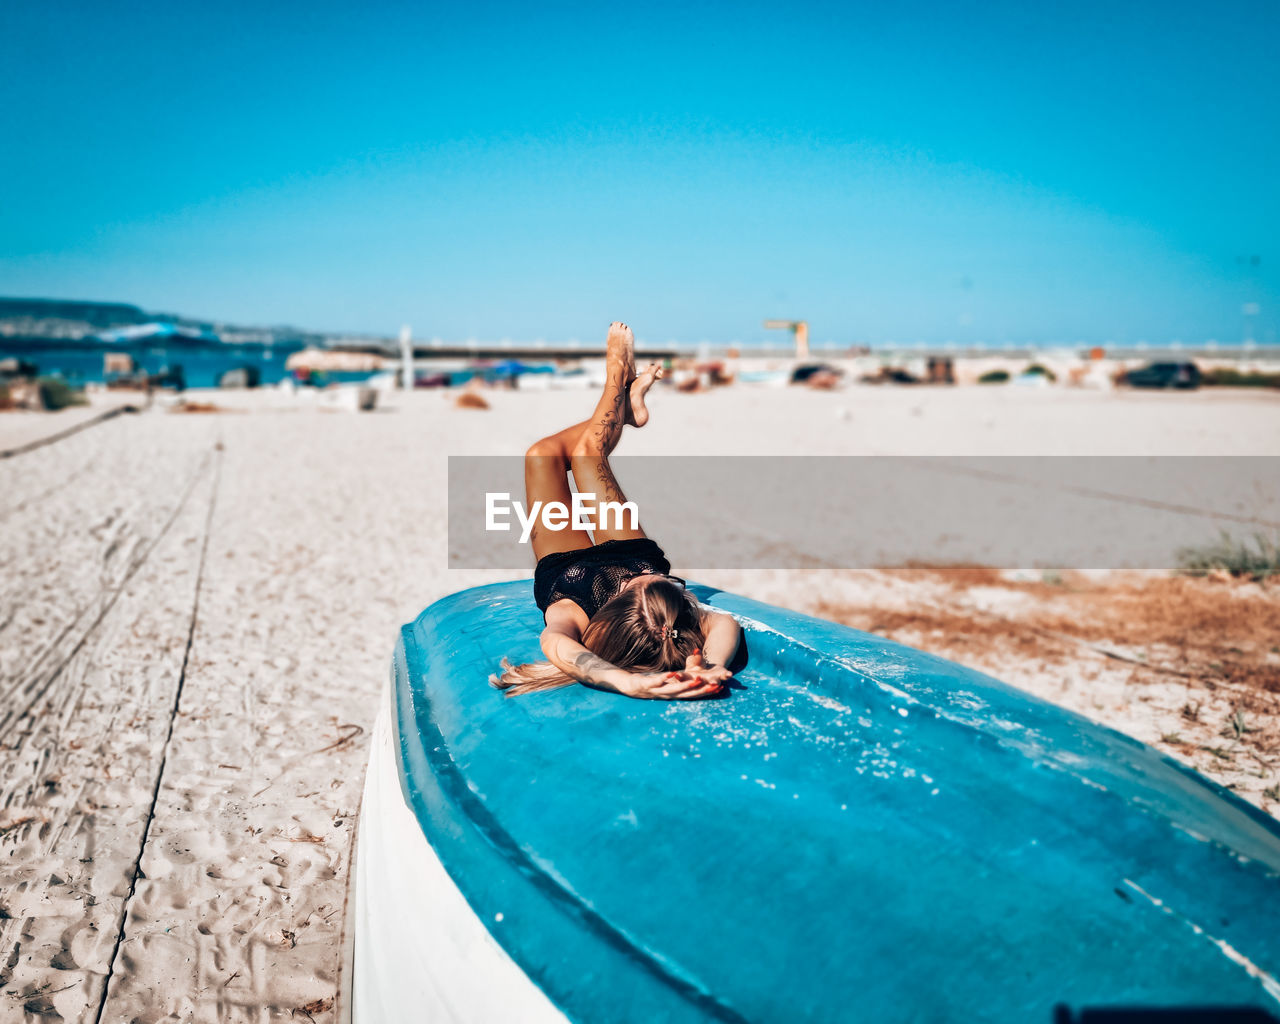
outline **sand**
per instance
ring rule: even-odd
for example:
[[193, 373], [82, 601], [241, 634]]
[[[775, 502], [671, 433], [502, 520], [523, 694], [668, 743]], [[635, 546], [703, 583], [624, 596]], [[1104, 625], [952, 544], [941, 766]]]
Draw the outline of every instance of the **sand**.
[[[155, 409], [116, 417], [0, 461], [0, 744], [0, 1018], [8, 1021], [335, 1021], [352, 851], [369, 733], [398, 627], [436, 598], [479, 582], [518, 574], [446, 569], [446, 454], [511, 454], [590, 409], [586, 392], [488, 392], [489, 410], [457, 409], [445, 394], [387, 395], [376, 413], [349, 413], [268, 392], [193, 395], [223, 412], [195, 415]], [[952, 573], [723, 571], [706, 581], [844, 620], [951, 655], [1168, 750], [1274, 812], [1277, 705], [1269, 668], [1280, 660], [1266, 640], [1280, 587], [1223, 581], [1023, 580], [995, 573], [958, 582]], [[657, 394], [652, 424], [623, 441], [629, 454], [1280, 454], [1280, 394], [1222, 391], [1187, 394], [1101, 394], [1068, 390], [861, 388], [829, 393], [737, 387], [703, 395]], [[94, 409], [52, 415], [0, 414], [0, 449], [14, 449], [83, 421]], [[1155, 628], [1162, 601], [1187, 611], [1190, 646]], [[1247, 616], [1209, 614], [1238, 600]], [[1256, 623], [1250, 636], [1234, 635], [1232, 621]], [[1143, 590], [1187, 584], [1189, 592]]]

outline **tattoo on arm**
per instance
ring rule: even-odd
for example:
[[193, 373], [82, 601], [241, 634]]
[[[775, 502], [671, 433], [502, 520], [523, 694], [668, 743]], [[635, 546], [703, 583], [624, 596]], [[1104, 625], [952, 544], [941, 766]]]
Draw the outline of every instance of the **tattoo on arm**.
[[588, 650], [576, 656], [573, 664], [578, 678], [582, 683], [604, 683], [604, 674], [616, 667]]

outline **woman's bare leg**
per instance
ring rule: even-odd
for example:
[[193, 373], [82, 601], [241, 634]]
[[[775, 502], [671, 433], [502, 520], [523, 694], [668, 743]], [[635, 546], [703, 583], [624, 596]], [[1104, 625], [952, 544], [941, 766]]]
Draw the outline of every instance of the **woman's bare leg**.
[[[620, 410], [626, 424], [642, 427], [650, 417], [644, 401], [647, 392], [663, 373], [660, 364], [652, 363], [638, 375], [634, 372], [633, 336], [626, 324], [614, 323], [610, 328], [607, 344], [607, 374], [605, 388], [591, 418], [536, 441], [525, 454], [526, 507], [532, 509], [536, 502], [560, 502], [568, 506], [573, 498], [566, 475], [573, 468], [574, 454], [581, 447], [588, 452], [602, 451], [605, 472], [611, 485], [606, 488], [585, 488], [590, 493], [596, 493], [599, 500], [625, 500], [606, 462], [621, 436], [621, 424], [616, 420]], [[576, 550], [591, 546], [592, 536], [580, 530], [545, 531], [535, 523], [530, 540], [536, 559], [555, 551]], [[598, 467], [589, 471], [593, 480], [602, 480]], [[609, 536], [596, 537], [597, 541], [612, 538], [617, 531], [608, 530]], [[575, 470], [575, 482], [583, 489], [579, 472]], [[585, 440], [590, 430], [596, 439], [588, 444]], [[643, 532], [631, 531], [629, 536], [643, 536]]]
[[[609, 464], [609, 457], [620, 438], [627, 410], [628, 389], [634, 378], [634, 341], [632, 333], [626, 325], [615, 322], [610, 328], [607, 343], [606, 383], [594, 413], [570, 454], [570, 467], [579, 493], [594, 494], [597, 502], [626, 502], [625, 498]], [[646, 535], [638, 525], [633, 529], [616, 521], [617, 528], [597, 529], [595, 540], [599, 543], [607, 540], [641, 538]]]
[[582, 435], [570, 456], [584, 447], [591, 453], [606, 456], [616, 447], [626, 421], [628, 389], [635, 377], [634, 362], [634, 338], [629, 326], [615, 321], [610, 327], [607, 338], [606, 379], [602, 393]]
[[[541, 439], [529, 448], [529, 453], [536, 453], [537, 457], [560, 458], [562, 471], [568, 474], [570, 456], [574, 448], [591, 421], [584, 420]], [[527, 495], [531, 499], [549, 500], [541, 495]]]
[[[536, 441], [526, 452], [524, 464], [526, 495], [526, 509], [531, 512], [539, 501], [543, 507], [552, 502], [560, 502], [567, 507], [571, 506], [572, 496], [567, 477], [571, 452], [590, 422], [584, 421]], [[590, 533], [570, 527], [559, 531], [544, 530], [539, 516], [531, 529], [530, 542], [536, 560], [552, 552], [584, 549], [591, 546], [593, 542]]]

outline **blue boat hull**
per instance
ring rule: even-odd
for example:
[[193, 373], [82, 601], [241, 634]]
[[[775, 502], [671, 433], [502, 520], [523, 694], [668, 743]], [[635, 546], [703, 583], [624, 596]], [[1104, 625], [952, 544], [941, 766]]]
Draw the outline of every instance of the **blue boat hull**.
[[448, 875], [497, 943], [564, 1016], [573, 1021], [1048, 1021], [1055, 1005], [1169, 1007], [1223, 1003], [1276, 1010], [1280, 964], [1280, 831], [1273, 820], [1154, 750], [973, 671], [871, 635], [703, 587], [693, 587], [702, 602], [740, 617], [751, 658], [728, 699], [682, 703], [634, 701], [577, 687], [509, 701], [487, 684], [500, 659], [537, 660], [541, 618], [526, 582], [475, 588], [437, 602], [402, 631], [393, 666], [395, 743], [404, 797]]

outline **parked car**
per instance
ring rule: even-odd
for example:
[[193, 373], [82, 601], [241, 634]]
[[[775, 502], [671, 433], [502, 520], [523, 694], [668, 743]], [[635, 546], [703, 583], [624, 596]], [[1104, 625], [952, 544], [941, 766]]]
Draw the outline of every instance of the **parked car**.
[[1193, 389], [1199, 387], [1201, 376], [1199, 369], [1194, 362], [1155, 362], [1141, 368], [1130, 371], [1125, 375], [1124, 382], [1132, 387]]

